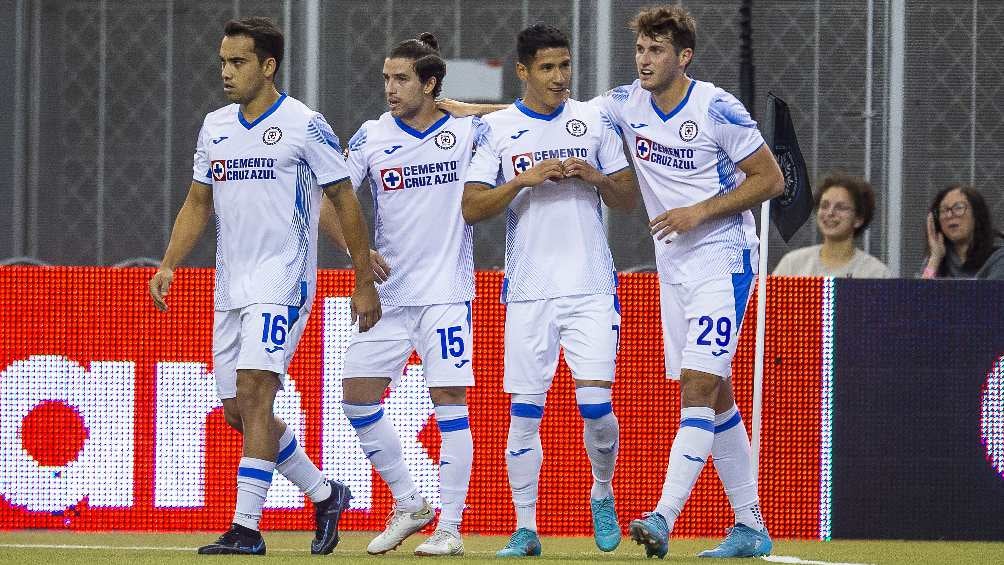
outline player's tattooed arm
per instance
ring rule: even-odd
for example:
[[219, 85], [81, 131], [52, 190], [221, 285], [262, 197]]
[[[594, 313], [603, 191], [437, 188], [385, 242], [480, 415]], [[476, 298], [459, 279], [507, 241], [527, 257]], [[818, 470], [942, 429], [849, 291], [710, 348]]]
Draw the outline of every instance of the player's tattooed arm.
[[772, 154], [765, 144], [737, 165], [746, 174], [746, 178], [734, 191], [707, 199], [691, 206], [668, 210], [652, 219], [650, 223], [651, 233], [660, 240], [665, 240], [668, 244], [678, 233], [684, 233], [707, 221], [733, 215], [748, 210], [761, 203], [782, 193], [784, 186], [784, 178]]
[[[323, 198], [321, 207], [319, 225], [320, 229], [336, 247], [351, 256], [339, 222], [337, 212], [329, 198]], [[390, 269], [384, 258], [375, 250], [371, 249], [369, 252], [373, 273], [377, 282], [385, 282], [389, 276]]]
[[495, 188], [479, 182], [465, 182], [462, 200], [462, 213], [466, 222], [472, 224], [494, 216], [502, 212], [516, 196], [519, 192], [525, 188], [539, 185], [548, 180], [558, 181], [565, 177], [560, 159], [548, 159], [540, 162], [511, 180]]
[[209, 221], [213, 210], [212, 190], [210, 186], [199, 182], [193, 181], [185, 201], [175, 220], [168, 246], [159, 268], [149, 282], [151, 296], [156, 307], [163, 312], [168, 310], [166, 300], [173, 277], [173, 271], [188, 255], [195, 246]]
[[611, 208], [630, 210], [636, 206], [638, 192], [633, 172], [628, 168], [616, 172], [609, 175], [604, 174], [587, 162], [577, 158], [569, 158], [562, 163], [566, 178], [573, 177], [579, 178], [597, 188], [605, 205]]
[[351, 300], [352, 322], [358, 321], [360, 331], [365, 332], [376, 324], [382, 315], [380, 303], [374, 284], [374, 275], [371, 268], [369, 250], [370, 250], [368, 228], [357, 198], [349, 180], [346, 179], [338, 183], [324, 187], [325, 196], [333, 203], [355, 270], [355, 287]]

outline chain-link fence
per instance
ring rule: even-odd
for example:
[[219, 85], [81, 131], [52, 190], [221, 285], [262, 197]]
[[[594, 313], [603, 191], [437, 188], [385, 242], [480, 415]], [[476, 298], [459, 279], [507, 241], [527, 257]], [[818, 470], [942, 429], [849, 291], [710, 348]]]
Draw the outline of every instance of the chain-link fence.
[[[186, 193], [195, 139], [204, 114], [224, 104], [216, 60], [223, 22], [236, 16], [265, 15], [274, 18], [287, 33], [287, 55], [279, 74], [282, 88], [324, 112], [343, 141], [364, 121], [383, 113], [381, 65], [391, 45], [426, 30], [437, 34], [445, 58], [503, 60], [505, 100], [521, 94], [513, 66], [516, 33], [527, 24], [542, 20], [569, 32], [577, 62], [573, 95], [584, 99], [634, 79], [633, 38], [625, 23], [646, 2], [597, 0], [507, 1], [443, 0], [414, 1], [172, 0], [133, 2], [125, 0], [0, 0], [0, 7], [13, 16], [1, 24], [0, 46], [13, 55], [0, 62], [4, 77], [0, 125], [12, 140], [0, 161], [11, 173], [0, 194], [10, 204], [7, 227], [0, 234], [0, 257], [26, 256], [57, 264], [115, 264], [138, 256], [159, 259]], [[833, 169], [870, 177], [879, 197], [875, 221], [861, 245], [909, 277], [918, 270], [924, 253], [924, 219], [932, 194], [952, 181], [975, 184], [989, 199], [996, 222], [1001, 224], [1004, 196], [995, 181], [1004, 155], [1004, 111], [999, 102], [1004, 76], [1004, 4], [989, 1], [881, 0], [754, 0], [752, 13], [757, 117], [762, 115], [768, 89], [790, 102], [809, 171], [817, 179]], [[684, 2], [698, 20], [698, 47], [691, 74], [739, 94], [740, 0]], [[610, 242], [618, 267], [624, 271], [654, 267], [644, 211], [609, 216]], [[499, 268], [503, 261], [503, 227], [497, 219], [476, 227], [476, 261], [478, 268]], [[771, 266], [788, 248], [814, 243], [818, 236], [811, 220], [787, 246], [773, 235], [770, 242]], [[212, 265], [213, 241], [207, 234], [187, 263]], [[345, 255], [321, 245], [321, 266], [346, 266]], [[896, 38], [905, 36], [901, 57]]]

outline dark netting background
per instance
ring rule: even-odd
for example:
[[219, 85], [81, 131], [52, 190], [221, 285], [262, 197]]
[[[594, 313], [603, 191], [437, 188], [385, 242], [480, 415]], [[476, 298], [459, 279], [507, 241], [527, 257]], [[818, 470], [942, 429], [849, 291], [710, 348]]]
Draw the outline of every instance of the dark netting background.
[[[216, 55], [223, 23], [234, 16], [269, 15], [287, 30], [287, 54], [279, 80], [290, 93], [322, 110], [344, 142], [362, 122], [384, 112], [380, 71], [384, 55], [395, 42], [427, 30], [437, 34], [446, 58], [497, 58], [504, 62], [504, 95], [509, 101], [521, 92], [513, 70], [515, 35], [522, 26], [539, 20], [556, 25], [577, 40], [576, 96], [587, 100], [605, 88], [634, 80], [633, 37], [625, 23], [646, 2], [429, 0], [337, 1], [162, 0], [138, 3], [121, 0], [0, 0], [0, 10], [13, 16], [0, 21], [0, 47], [12, 55], [0, 61], [0, 128], [10, 140], [0, 152], [0, 168], [10, 172], [0, 187], [4, 219], [0, 226], [0, 258], [25, 256], [58, 265], [113, 265], [136, 257], [159, 260], [187, 189], [195, 139], [204, 113], [223, 105]], [[1003, 224], [1004, 194], [996, 184], [1004, 153], [1000, 92], [1004, 83], [1004, 5], [996, 2], [914, 0], [906, 6], [905, 35], [902, 206], [891, 213], [900, 219], [901, 232], [888, 233], [890, 6], [888, 0], [786, 0], [754, 3], [752, 36], [756, 80], [755, 117], [762, 118], [768, 89], [789, 102], [810, 172], [816, 180], [835, 169], [872, 177], [879, 208], [862, 247], [886, 261], [891, 244], [901, 246], [899, 272], [910, 277], [918, 271], [925, 250], [924, 217], [935, 191], [952, 182], [974, 183], [989, 198], [996, 223]], [[699, 21], [698, 48], [691, 75], [739, 94], [739, 0], [685, 3]], [[609, 241], [619, 270], [652, 269], [652, 244], [645, 230], [645, 214], [640, 211], [610, 214]], [[476, 228], [476, 265], [485, 270], [503, 264], [503, 225], [497, 218]], [[597, 83], [598, 7], [610, 8], [609, 53], [599, 58], [610, 62], [610, 84]], [[816, 243], [816, 230], [810, 221], [787, 246], [774, 234], [770, 239], [771, 268], [788, 248]], [[187, 262], [195, 266], [211, 266], [214, 248], [208, 233]], [[321, 267], [346, 266], [346, 256], [321, 244]], [[868, 6], [872, 6], [872, 51], [868, 58]], [[871, 97], [870, 142], [866, 114], [868, 93]]]

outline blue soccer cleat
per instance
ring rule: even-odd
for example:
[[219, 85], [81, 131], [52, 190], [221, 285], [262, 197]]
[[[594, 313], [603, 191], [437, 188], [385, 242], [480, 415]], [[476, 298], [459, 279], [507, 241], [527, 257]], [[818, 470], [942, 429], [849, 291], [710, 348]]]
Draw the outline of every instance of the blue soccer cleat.
[[668, 526], [662, 515], [656, 512], [644, 514], [642, 518], [634, 520], [629, 524], [629, 532], [632, 539], [637, 543], [645, 546], [646, 557], [657, 557], [662, 559], [668, 554], [669, 542]]
[[738, 524], [728, 529], [726, 537], [716, 548], [704, 551], [698, 554], [698, 557], [707, 558], [736, 558], [759, 557], [769, 555], [772, 549], [772, 542], [768, 533], [755, 530], [743, 524]]
[[504, 558], [511, 557], [519, 557], [540, 556], [542, 547], [537, 533], [526, 528], [519, 528], [513, 533], [505, 547], [504, 547], [496, 553], [496, 557]]
[[198, 548], [197, 553], [205, 555], [237, 554], [242, 555], [266, 555], [265, 543], [259, 531], [253, 530], [237, 524], [232, 524], [230, 529], [226, 532], [214, 543]]
[[350, 490], [347, 486], [337, 481], [328, 481], [331, 486], [331, 493], [328, 498], [315, 504], [315, 536], [311, 543], [311, 554], [330, 554], [339, 542], [339, 536], [338, 527], [343, 511], [349, 507], [349, 502], [352, 497]]
[[595, 542], [600, 551], [609, 552], [617, 548], [621, 540], [621, 533], [618, 522], [613, 496], [597, 500], [592, 498], [590, 502]]

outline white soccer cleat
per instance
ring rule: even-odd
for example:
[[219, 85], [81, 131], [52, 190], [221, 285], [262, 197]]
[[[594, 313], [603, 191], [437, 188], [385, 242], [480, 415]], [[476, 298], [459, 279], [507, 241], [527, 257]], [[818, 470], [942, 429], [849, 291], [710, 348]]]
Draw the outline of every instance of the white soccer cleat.
[[387, 521], [384, 531], [371, 541], [367, 548], [367, 552], [372, 555], [382, 554], [395, 549], [408, 537], [421, 529], [435, 518], [435, 513], [429, 504], [423, 500], [423, 507], [415, 512], [398, 511], [395, 507]]
[[428, 539], [417, 547], [413, 553], [417, 556], [460, 556], [464, 555], [464, 548], [462, 540], [460, 536], [449, 531], [437, 529]]

